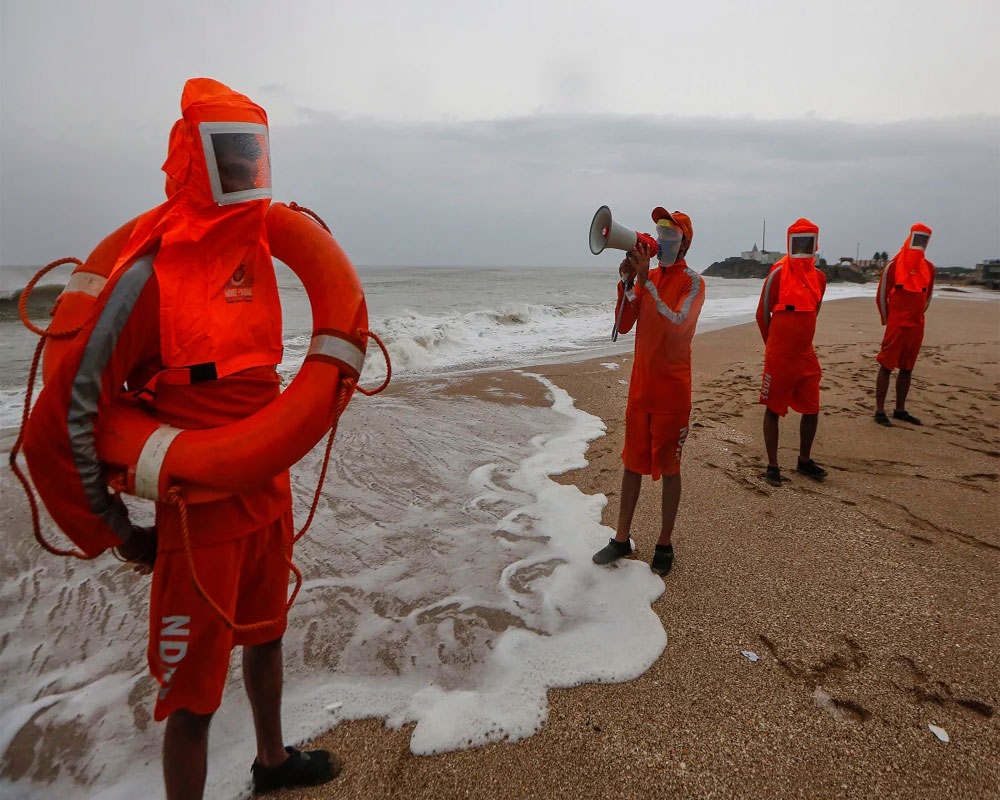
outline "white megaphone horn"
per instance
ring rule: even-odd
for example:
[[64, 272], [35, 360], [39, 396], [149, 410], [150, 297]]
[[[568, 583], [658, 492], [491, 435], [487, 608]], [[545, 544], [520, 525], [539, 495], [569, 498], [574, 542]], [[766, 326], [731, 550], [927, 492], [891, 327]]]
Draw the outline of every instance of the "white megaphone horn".
[[639, 238], [639, 233], [614, 221], [609, 207], [605, 205], [599, 208], [593, 218], [589, 233], [589, 243], [591, 251], [595, 255], [600, 254], [605, 248], [610, 248], [628, 251], [635, 247]]

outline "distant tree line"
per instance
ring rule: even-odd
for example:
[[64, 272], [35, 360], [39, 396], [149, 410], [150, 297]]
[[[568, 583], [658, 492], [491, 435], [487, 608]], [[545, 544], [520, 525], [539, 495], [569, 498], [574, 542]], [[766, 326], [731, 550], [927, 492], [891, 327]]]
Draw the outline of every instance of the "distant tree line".
[[889, 254], [885, 251], [876, 251], [873, 256], [871, 260], [876, 261], [887, 262], [889, 259]]

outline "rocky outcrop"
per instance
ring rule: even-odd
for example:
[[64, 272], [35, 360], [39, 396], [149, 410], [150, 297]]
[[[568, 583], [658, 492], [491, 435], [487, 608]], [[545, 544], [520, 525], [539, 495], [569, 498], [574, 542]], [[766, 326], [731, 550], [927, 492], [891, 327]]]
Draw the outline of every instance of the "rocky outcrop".
[[854, 268], [837, 265], [820, 265], [819, 268], [826, 274], [828, 283], [835, 283], [846, 282], [863, 284], [868, 282], [866, 276]]
[[[708, 277], [734, 278], [743, 279], [751, 278], [764, 279], [769, 273], [772, 267], [751, 259], [745, 259], [738, 257], [731, 257], [722, 261], [714, 263], [704, 270], [702, 274]], [[818, 268], [826, 274], [828, 283], [839, 283], [843, 282], [860, 283], [865, 283], [869, 280], [859, 271], [850, 267], [835, 265], [818, 264]]]
[[731, 257], [722, 261], [714, 263], [705, 269], [702, 274], [709, 277], [734, 278], [765, 278], [770, 271], [770, 267], [752, 259], [745, 259], [738, 257]]

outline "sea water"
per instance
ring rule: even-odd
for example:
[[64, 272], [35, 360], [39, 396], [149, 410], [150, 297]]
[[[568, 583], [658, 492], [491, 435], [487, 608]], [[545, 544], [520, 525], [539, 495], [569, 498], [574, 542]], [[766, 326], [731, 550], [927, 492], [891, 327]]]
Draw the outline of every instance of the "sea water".
[[[393, 361], [397, 391], [372, 398], [356, 397], [341, 422], [318, 514], [295, 556], [305, 581], [284, 639], [286, 739], [296, 743], [348, 719], [376, 717], [395, 729], [412, 723], [411, 750], [428, 754], [529, 736], [545, 724], [548, 688], [635, 678], [651, 665], [666, 646], [666, 634], [651, 606], [664, 584], [639, 560], [597, 569], [589, 558], [614, 532], [600, 524], [606, 498], [555, 482], [552, 477], [585, 465], [588, 445], [604, 434], [603, 421], [574, 407], [573, 399], [549, 380], [526, 371], [478, 396], [455, 389], [463, 374], [601, 354], [617, 365], [632, 337], [609, 343], [616, 277], [612, 268], [495, 269], [361, 268], [373, 329], [385, 339]], [[4, 502], [0, 579], [0, 788], [9, 797], [133, 797], [159, 783], [162, 727], [151, 720], [154, 689], [145, 664], [149, 582], [107, 557], [84, 563], [43, 553], [31, 537], [26, 503], [6, 466], [0, 478]], [[237, 658], [232, 660], [224, 701], [212, 724], [208, 797], [235, 797], [246, 793], [255, 740]], [[0, 372], [0, 445], [7, 451], [14, 441], [34, 339], [6, 309], [1, 320], [3, 368]], [[709, 279], [700, 330], [750, 320], [762, 282]], [[308, 347], [310, 324], [306, 296], [290, 272], [279, 266], [286, 351], [281, 373], [290, 380]], [[315, 488], [324, 449], [319, 446], [291, 470], [296, 519], [303, 521]], [[374, 347], [362, 380], [372, 385], [385, 373]], [[870, 286], [831, 286], [827, 297], [873, 294]], [[133, 502], [133, 514], [140, 523], [152, 518], [149, 503]], [[51, 539], [60, 536], [46, 516], [42, 527]]]

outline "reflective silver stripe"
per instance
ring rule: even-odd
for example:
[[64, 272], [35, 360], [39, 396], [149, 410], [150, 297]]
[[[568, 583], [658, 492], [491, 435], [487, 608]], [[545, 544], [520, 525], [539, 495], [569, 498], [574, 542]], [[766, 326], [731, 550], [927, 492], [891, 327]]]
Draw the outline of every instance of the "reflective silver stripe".
[[777, 274], [781, 270], [780, 266], [771, 271], [766, 280], [763, 292], [764, 301], [763, 303], [765, 315], [765, 331], [769, 330], [769, 326], [771, 317], [770, 296], [772, 282]]
[[327, 334], [313, 334], [307, 357], [314, 355], [321, 355], [338, 360], [346, 364], [360, 374], [364, 361], [365, 355], [364, 351], [345, 339]]
[[79, 271], [73, 273], [62, 292], [63, 294], [72, 293], [82, 293], [94, 297], [99, 296], [107, 282], [107, 278], [97, 274], [88, 272]]
[[113, 502], [103, 479], [102, 468], [96, 449], [94, 427], [102, 385], [103, 374], [110, 360], [120, 334], [127, 322], [137, 300], [153, 273], [153, 254], [139, 259], [124, 272], [115, 284], [89, 337], [70, 390], [70, 399], [66, 422], [69, 439], [75, 466], [92, 512], [103, 517], [114, 533], [124, 540], [131, 534], [131, 528], [124, 504]]
[[166, 425], [162, 425], [152, 432], [143, 445], [135, 469], [135, 495], [151, 500], [160, 500], [159, 493], [159, 479], [165, 457], [172, 442], [183, 430]]
[[878, 302], [883, 324], [887, 323], [888, 317], [888, 309], [887, 305], [888, 289], [889, 280], [888, 279], [888, 273], [890, 266], [893, 266], [895, 260], [892, 260], [884, 267], [881, 278], [881, 284], [879, 289]]
[[703, 281], [700, 275], [690, 268], [685, 268], [685, 272], [689, 277], [691, 281], [690, 289], [682, 302], [679, 310], [675, 312], [660, 299], [655, 283], [648, 278], [644, 285], [654, 299], [658, 312], [674, 324], [681, 324], [687, 320], [694, 299], [702, 288]]

